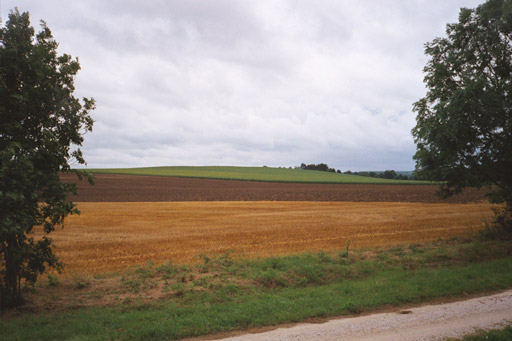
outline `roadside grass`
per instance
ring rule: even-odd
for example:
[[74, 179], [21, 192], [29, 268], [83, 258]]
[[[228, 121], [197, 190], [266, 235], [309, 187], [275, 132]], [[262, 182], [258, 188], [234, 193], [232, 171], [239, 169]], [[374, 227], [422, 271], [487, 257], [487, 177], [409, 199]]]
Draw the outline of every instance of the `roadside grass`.
[[482, 340], [491, 341], [507, 341], [512, 340], [512, 326], [508, 326], [500, 330], [480, 331], [471, 335], [466, 336], [460, 340], [469, 341], [484, 341]]
[[393, 180], [368, 177], [319, 171], [284, 168], [260, 167], [206, 166], [202, 167], [180, 166], [171, 166], [167, 167], [124, 168], [102, 169], [86, 169], [91, 173], [114, 174], [141, 175], [183, 177], [213, 179], [255, 181], [276, 182], [307, 183], [328, 183], [351, 184], [412, 184], [416, 185], [421, 184], [433, 184], [433, 182], [410, 180]]
[[201, 255], [202, 262], [196, 265], [158, 264], [148, 263], [120, 274], [112, 274], [90, 278], [76, 277], [68, 282], [54, 280], [36, 287], [27, 299], [42, 299], [39, 306], [26, 306], [25, 310], [4, 315], [0, 321], [1, 338], [6, 340], [107, 339], [176, 339], [314, 319], [360, 313], [411, 303], [415, 304], [438, 298], [458, 297], [481, 292], [500, 290], [512, 287], [512, 241], [471, 241], [451, 240], [425, 244], [402, 245], [387, 249], [343, 250], [331, 253], [321, 252], [251, 260], [232, 257], [229, 253], [221, 255]]

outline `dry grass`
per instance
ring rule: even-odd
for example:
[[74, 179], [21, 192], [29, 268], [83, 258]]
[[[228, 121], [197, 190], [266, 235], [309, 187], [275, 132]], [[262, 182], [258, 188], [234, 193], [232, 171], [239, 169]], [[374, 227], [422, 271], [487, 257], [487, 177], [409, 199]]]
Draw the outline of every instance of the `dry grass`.
[[177, 263], [198, 262], [201, 254], [219, 254], [232, 249], [237, 256], [260, 257], [308, 251], [331, 250], [341, 250], [350, 241], [350, 248], [372, 247], [424, 242], [441, 238], [445, 239], [466, 234], [483, 226], [483, 219], [492, 216], [488, 204], [367, 203], [327, 202], [187, 202], [78, 203], [81, 216], [71, 216], [66, 221], [65, 228], [52, 234], [57, 254], [66, 265], [64, 276], [80, 274], [88, 275], [116, 271], [151, 260], [158, 264], [170, 261]]

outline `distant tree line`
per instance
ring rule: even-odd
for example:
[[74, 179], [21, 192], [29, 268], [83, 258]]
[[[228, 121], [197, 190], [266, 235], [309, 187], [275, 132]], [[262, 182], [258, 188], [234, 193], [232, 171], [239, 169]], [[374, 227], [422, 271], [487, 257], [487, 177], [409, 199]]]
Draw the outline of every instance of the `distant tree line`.
[[326, 164], [322, 163], [318, 164], [308, 164], [302, 163], [299, 168], [305, 170], [313, 170], [330, 172], [335, 173], [340, 173], [341, 175], [341, 170], [337, 170], [333, 168], [331, 168]]
[[386, 179], [405, 180], [419, 180], [413, 172], [411, 175], [402, 174], [397, 172], [393, 170], [386, 170], [382, 172], [368, 171], [353, 172], [349, 171], [344, 172], [344, 174], [349, 174], [370, 177]]
[[407, 180], [421, 180], [413, 173], [409, 175], [401, 173], [398, 173], [394, 170], [386, 170], [382, 172], [371, 171], [367, 171], [353, 172], [349, 170], [344, 172], [331, 168], [325, 163], [315, 164], [308, 164], [302, 163], [299, 167], [295, 167], [296, 169], [311, 170], [330, 172], [334, 173], [343, 174], [356, 175], [370, 177], [386, 179]]

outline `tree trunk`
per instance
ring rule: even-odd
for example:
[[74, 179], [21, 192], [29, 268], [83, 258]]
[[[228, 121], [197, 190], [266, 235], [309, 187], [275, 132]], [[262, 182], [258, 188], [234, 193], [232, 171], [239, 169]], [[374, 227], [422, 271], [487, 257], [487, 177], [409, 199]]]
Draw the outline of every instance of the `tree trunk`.
[[20, 269], [19, 258], [16, 254], [20, 252], [19, 244], [17, 236], [12, 236], [7, 239], [5, 247], [3, 249], [3, 254], [5, 262], [5, 271], [3, 281], [3, 287], [0, 288], [0, 310], [13, 307], [21, 303]]

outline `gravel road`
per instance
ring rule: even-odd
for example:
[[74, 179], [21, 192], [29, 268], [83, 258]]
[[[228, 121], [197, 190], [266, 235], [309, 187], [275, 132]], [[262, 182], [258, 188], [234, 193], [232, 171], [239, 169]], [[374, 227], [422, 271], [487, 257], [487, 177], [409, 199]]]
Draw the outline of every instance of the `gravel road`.
[[478, 330], [496, 329], [512, 324], [512, 290], [496, 294], [457, 302], [425, 306], [388, 313], [382, 313], [365, 316], [338, 319], [319, 324], [301, 324], [288, 328], [281, 328], [266, 332], [255, 334], [249, 334], [223, 339], [224, 340], [254, 340], [346, 340], [442, 340], [448, 338], [459, 338]]

